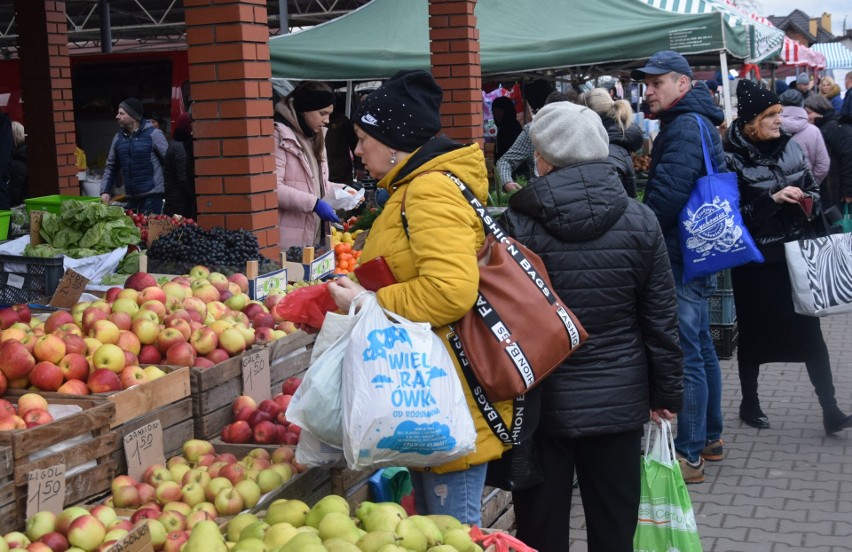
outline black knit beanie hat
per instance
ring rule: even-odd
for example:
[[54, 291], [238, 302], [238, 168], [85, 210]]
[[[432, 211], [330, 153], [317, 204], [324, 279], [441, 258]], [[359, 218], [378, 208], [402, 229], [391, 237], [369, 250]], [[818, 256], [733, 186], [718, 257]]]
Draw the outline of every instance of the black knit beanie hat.
[[737, 87], [736, 93], [738, 104], [738, 118], [741, 124], [746, 124], [754, 119], [766, 109], [773, 105], [781, 104], [778, 96], [773, 92], [759, 87], [755, 82], [745, 79], [740, 81]]
[[144, 116], [144, 107], [141, 101], [136, 98], [130, 97], [122, 101], [119, 106], [122, 109], [129, 115], [137, 121], [141, 121]]
[[389, 147], [405, 152], [411, 152], [423, 145], [441, 129], [440, 111], [443, 95], [442, 90], [430, 73], [422, 70], [404, 70], [398, 72], [380, 87], [363, 99], [356, 115], [355, 123], [366, 133]]

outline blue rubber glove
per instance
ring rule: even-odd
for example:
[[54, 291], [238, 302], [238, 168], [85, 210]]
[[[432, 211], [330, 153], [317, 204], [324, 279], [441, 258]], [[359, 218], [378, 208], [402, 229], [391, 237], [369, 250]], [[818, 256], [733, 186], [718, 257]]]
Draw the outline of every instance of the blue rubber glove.
[[327, 203], [320, 199], [318, 199], [316, 203], [314, 208], [314, 212], [319, 216], [322, 221], [327, 222], [340, 222], [339, 218], [336, 214], [333, 208]]

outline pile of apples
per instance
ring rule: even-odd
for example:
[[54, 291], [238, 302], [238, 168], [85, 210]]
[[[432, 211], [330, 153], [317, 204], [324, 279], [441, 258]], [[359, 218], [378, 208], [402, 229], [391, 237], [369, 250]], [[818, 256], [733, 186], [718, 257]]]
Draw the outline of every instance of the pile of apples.
[[127, 475], [118, 475], [111, 483], [111, 495], [103, 504], [114, 508], [134, 510], [129, 519], [134, 523], [142, 519], [156, 519], [163, 523], [168, 532], [185, 530], [201, 520], [233, 515], [255, 506], [263, 495], [287, 483], [302, 466], [294, 463], [294, 450], [289, 447], [280, 447], [271, 452], [260, 448], [254, 449], [240, 459], [228, 452], [217, 453], [209, 441], [194, 439], [184, 442], [182, 455], [171, 458], [165, 464], [157, 464], [147, 467], [139, 481]]
[[159, 368], [144, 365], [164, 364], [206, 368], [240, 354], [252, 345], [273, 341], [297, 330], [294, 324], [279, 318], [272, 308], [284, 296], [271, 294], [263, 303], [250, 300], [247, 294], [248, 281], [245, 275], [237, 273], [229, 277], [197, 265], [185, 276], [178, 276], [160, 286], [150, 274], [139, 272], [129, 277], [124, 288], [110, 287], [104, 298], [91, 302], [79, 302], [68, 311], [60, 310], [53, 313], [44, 322], [33, 317], [25, 304], [0, 310], [0, 395], [8, 388], [34, 388], [39, 390], [81, 394], [115, 391], [165, 375]]
[[282, 384], [282, 391], [270, 399], [264, 400], [258, 404], [252, 397], [246, 395], [238, 396], [232, 404], [233, 422], [222, 429], [221, 440], [227, 443], [283, 444], [293, 446], [298, 444], [301, 428], [289, 422], [286, 417], [286, 411], [296, 390], [302, 382], [302, 378], [295, 377], [286, 379]]
[[0, 431], [31, 428], [39, 426], [54, 420], [48, 409], [49, 407], [47, 400], [37, 393], [27, 393], [20, 396], [17, 401], [17, 406], [11, 404], [8, 400], [0, 399]]
[[469, 527], [450, 515], [408, 515], [403, 507], [393, 502], [361, 502], [353, 512], [345, 498], [337, 495], [326, 495], [312, 507], [300, 500], [279, 499], [271, 503], [262, 519], [253, 513], [242, 513], [229, 520], [225, 530], [225, 538], [228, 548], [233, 551], [272, 552], [479, 552], [483, 549], [471, 539]]

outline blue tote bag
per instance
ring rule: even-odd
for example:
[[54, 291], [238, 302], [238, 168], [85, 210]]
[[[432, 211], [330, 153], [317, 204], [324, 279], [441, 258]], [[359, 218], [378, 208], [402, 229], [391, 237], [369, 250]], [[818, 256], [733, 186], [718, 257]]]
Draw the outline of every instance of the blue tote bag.
[[736, 172], [718, 172], [714, 158], [711, 154], [705, 136], [710, 131], [700, 116], [695, 115], [699, 125], [707, 175], [698, 179], [694, 188], [679, 217], [679, 235], [683, 256], [684, 272], [683, 281], [687, 282], [699, 277], [712, 275], [722, 270], [752, 262], [762, 263], [764, 259], [745, 226], [739, 211], [739, 196]]

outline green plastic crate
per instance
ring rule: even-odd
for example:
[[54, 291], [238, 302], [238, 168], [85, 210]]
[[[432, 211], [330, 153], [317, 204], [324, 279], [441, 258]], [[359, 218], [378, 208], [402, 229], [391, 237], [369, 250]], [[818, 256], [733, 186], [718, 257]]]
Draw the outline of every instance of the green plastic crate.
[[88, 201], [101, 202], [101, 197], [78, 196], [68, 195], [57, 195], [59, 194], [27, 199], [24, 200], [28, 213], [35, 210], [42, 211], [46, 211], [58, 215], [60, 212], [60, 207], [62, 202], [70, 200]]
[[6, 210], [0, 210], [0, 240], [6, 240], [8, 236], [12, 211]]

